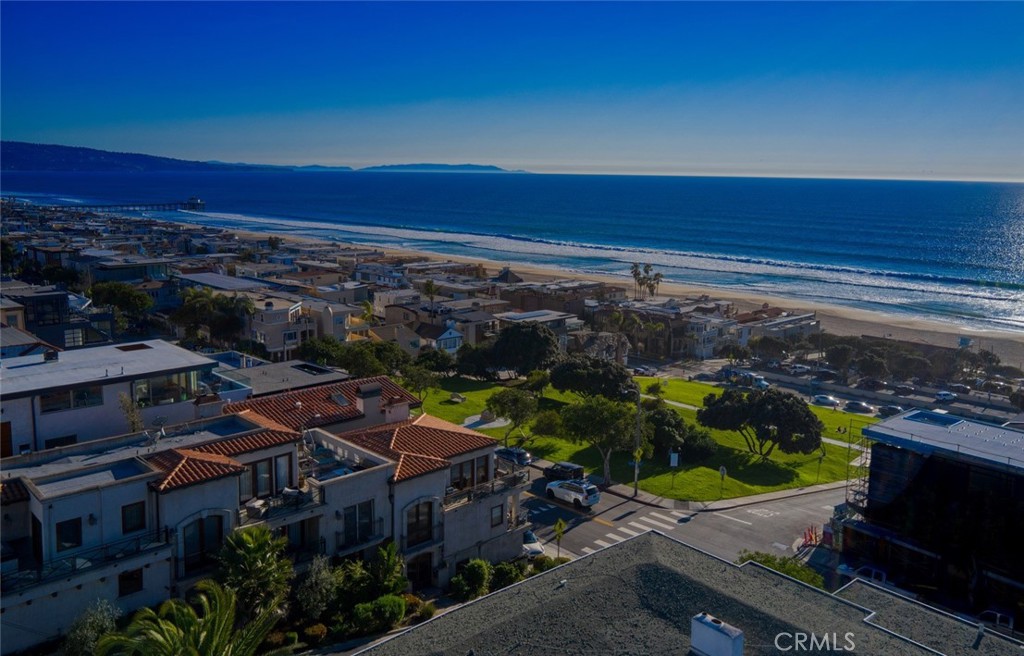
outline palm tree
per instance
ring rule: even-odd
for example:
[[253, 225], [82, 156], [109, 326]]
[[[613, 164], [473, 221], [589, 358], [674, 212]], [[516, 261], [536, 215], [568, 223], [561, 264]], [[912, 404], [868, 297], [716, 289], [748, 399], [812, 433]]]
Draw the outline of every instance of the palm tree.
[[220, 566], [217, 575], [224, 585], [237, 593], [243, 616], [252, 618], [267, 609], [272, 602], [287, 595], [290, 581], [295, 574], [291, 561], [283, 556], [288, 540], [283, 537], [275, 537], [264, 524], [236, 530], [228, 536], [219, 556]]
[[641, 293], [642, 299], [646, 299], [646, 294], [650, 289], [653, 268], [651, 264], [649, 263], [643, 265], [643, 272], [641, 278]]
[[643, 325], [643, 321], [634, 313], [627, 314], [623, 321], [623, 329], [628, 332], [631, 331], [634, 338], [634, 346], [639, 354], [642, 351], [640, 339], [640, 331]]
[[199, 326], [206, 322], [214, 313], [216, 306], [216, 301], [212, 289], [207, 287], [201, 288], [188, 288], [182, 295], [183, 304], [172, 314], [172, 321], [186, 328], [186, 336], [194, 338], [198, 333]]
[[374, 312], [373, 304], [369, 300], [361, 302], [361, 306], [362, 312], [359, 318], [368, 325], [372, 326], [376, 324], [377, 318]]
[[385, 595], [401, 593], [406, 587], [409, 581], [403, 576], [404, 562], [394, 542], [388, 542], [387, 544], [379, 548], [376, 558], [367, 564], [368, 584], [373, 598]]
[[641, 272], [641, 265], [638, 263], [632, 263], [630, 271], [634, 281], [634, 301], [639, 297], [639, 289], [640, 289], [642, 273]]
[[423, 291], [430, 301], [430, 311], [432, 319], [435, 315], [435, 311], [434, 300], [439, 291], [437, 286], [433, 280], [428, 279], [424, 285]]
[[[277, 599], [247, 624], [236, 630], [236, 593], [208, 579], [197, 583], [197, 600], [201, 614], [182, 599], [172, 599], [164, 602], [156, 613], [148, 607], [138, 611], [124, 632], [107, 634], [98, 641], [96, 651], [97, 656], [254, 656], [267, 635], [273, 628], [279, 617], [277, 607], [283, 597]], [[297, 645], [264, 652], [268, 656], [291, 654]]]

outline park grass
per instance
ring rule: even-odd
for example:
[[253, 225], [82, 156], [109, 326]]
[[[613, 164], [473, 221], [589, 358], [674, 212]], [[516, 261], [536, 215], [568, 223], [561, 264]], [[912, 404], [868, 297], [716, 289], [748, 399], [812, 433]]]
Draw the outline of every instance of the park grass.
[[651, 383], [658, 382], [662, 387], [664, 399], [697, 407], [703, 407], [703, 400], [709, 394], [720, 396], [723, 390], [721, 387], [701, 382], [689, 381], [678, 379], [648, 377], [636, 377], [635, 380], [645, 394], [647, 388]]
[[[720, 447], [715, 455], [699, 464], [685, 463], [672, 469], [667, 461], [645, 460], [641, 462], [639, 487], [646, 492], [665, 498], [705, 501], [739, 497], [844, 480], [848, 477], [848, 461], [860, 454], [838, 445], [824, 444], [824, 458], [819, 450], [811, 454], [784, 454], [776, 449], [768, 461], [749, 453], [742, 437], [737, 433], [712, 429], [711, 434]], [[503, 388], [503, 384], [456, 377], [442, 380], [441, 390], [433, 390], [424, 398], [423, 411], [456, 424], [462, 424], [467, 417], [481, 413], [489, 396]], [[587, 445], [553, 437], [531, 435], [528, 427], [522, 427], [527, 438], [526, 447], [534, 456], [550, 461], [571, 461], [582, 465], [591, 473], [602, 476], [604, 467], [596, 449]], [[700, 407], [704, 396], [722, 388], [688, 381], [658, 379], [669, 389], [664, 398]], [[849, 435], [836, 432], [837, 427], [850, 427], [852, 417], [854, 428], [874, 419], [811, 406], [826, 426], [826, 436], [840, 440]], [[615, 482], [631, 483], [634, 477], [630, 454], [619, 453], [612, 456], [612, 477]], [[575, 396], [549, 389], [541, 403], [541, 410], [554, 409], [575, 400]], [[696, 410], [671, 406], [689, 423], [696, 423]], [[508, 430], [503, 427], [479, 431], [500, 441]], [[449, 395], [455, 391], [467, 399], [461, 403], [452, 402]], [[720, 466], [726, 466], [727, 474], [723, 483], [719, 471]], [[511, 442], [522, 437], [517, 430], [511, 437]], [[683, 400], [696, 398], [698, 403]]]

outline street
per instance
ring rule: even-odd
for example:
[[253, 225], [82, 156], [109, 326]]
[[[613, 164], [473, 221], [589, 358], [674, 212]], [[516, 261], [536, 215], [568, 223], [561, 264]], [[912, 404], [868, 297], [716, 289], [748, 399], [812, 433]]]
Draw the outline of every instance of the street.
[[603, 492], [601, 500], [591, 511], [577, 511], [570, 506], [544, 498], [542, 478], [528, 492], [522, 505], [529, 510], [534, 532], [545, 545], [547, 556], [557, 555], [553, 526], [560, 517], [568, 524], [561, 544], [563, 555], [582, 556], [650, 530], [656, 530], [732, 562], [743, 549], [790, 555], [794, 555], [802, 540], [804, 530], [812, 526], [818, 529], [832, 514], [833, 506], [845, 501], [844, 489], [831, 490], [714, 512], [701, 512], [693, 510], [668, 510], [649, 506]]

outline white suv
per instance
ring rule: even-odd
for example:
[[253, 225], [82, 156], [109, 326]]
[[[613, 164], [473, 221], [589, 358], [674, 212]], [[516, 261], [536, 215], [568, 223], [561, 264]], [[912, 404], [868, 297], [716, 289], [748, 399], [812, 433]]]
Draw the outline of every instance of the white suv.
[[576, 508], [589, 507], [597, 504], [600, 499], [600, 493], [596, 486], [588, 482], [580, 480], [566, 481], [552, 481], [546, 485], [546, 494], [549, 499], [556, 499], [573, 504]]

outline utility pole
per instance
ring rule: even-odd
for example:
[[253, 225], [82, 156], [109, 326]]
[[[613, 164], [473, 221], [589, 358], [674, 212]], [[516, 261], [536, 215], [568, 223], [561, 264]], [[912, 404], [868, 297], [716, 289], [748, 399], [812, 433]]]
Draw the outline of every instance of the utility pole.
[[635, 431], [634, 466], [634, 497], [638, 497], [638, 486], [639, 470], [640, 466], [639, 462], [641, 453], [641, 392], [638, 384], [637, 389], [636, 427]]

